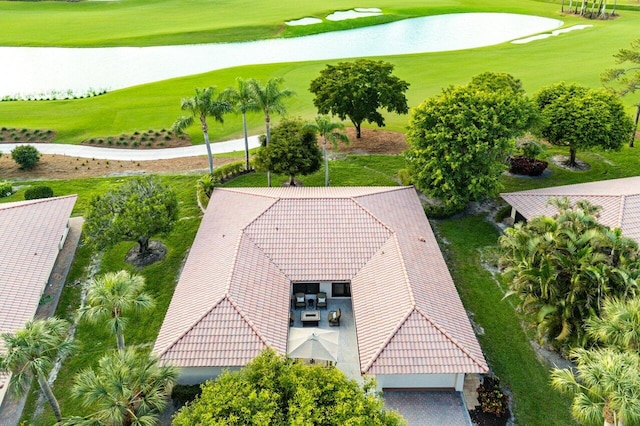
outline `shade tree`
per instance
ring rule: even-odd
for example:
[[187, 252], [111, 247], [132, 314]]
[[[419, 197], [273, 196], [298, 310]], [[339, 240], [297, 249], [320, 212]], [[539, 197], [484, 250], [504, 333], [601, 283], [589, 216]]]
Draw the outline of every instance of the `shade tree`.
[[375, 384], [367, 379], [362, 387], [355, 380], [349, 379], [338, 368], [315, 365], [308, 365], [277, 355], [273, 350], [266, 350], [241, 370], [234, 372], [225, 372], [214, 381], [209, 381], [202, 386], [202, 393], [196, 400], [182, 408], [174, 417], [173, 426], [188, 426], [201, 424], [214, 425], [281, 425], [290, 424], [323, 425], [399, 425], [405, 423], [396, 412], [385, 409], [382, 400], [375, 390]]
[[257, 168], [279, 174], [285, 174], [290, 177], [289, 186], [295, 186], [295, 176], [311, 174], [319, 170], [321, 166], [321, 153], [318, 147], [316, 131], [312, 127], [308, 126], [299, 118], [291, 119], [284, 118], [273, 130], [271, 143], [267, 145], [265, 139], [262, 146], [256, 155], [255, 162]]
[[375, 124], [381, 127], [385, 125], [385, 118], [379, 111], [380, 109], [405, 115], [408, 111], [407, 100], [405, 94], [409, 86], [407, 82], [393, 75], [394, 65], [387, 62], [361, 59], [353, 62], [341, 62], [334, 65], [328, 65], [325, 69], [321, 70], [320, 75], [311, 82], [309, 90], [315, 95], [313, 102], [320, 114], [330, 114], [337, 117], [341, 120], [349, 119], [355, 127], [357, 139], [361, 137], [361, 125], [364, 121]]
[[175, 193], [168, 187], [163, 184], [159, 178], [151, 176], [145, 176], [129, 180], [120, 186], [95, 197], [90, 201], [83, 228], [85, 235], [85, 242], [98, 250], [113, 246], [121, 241], [135, 241], [139, 244], [138, 255], [142, 259], [148, 258], [151, 253], [149, 243], [152, 236], [171, 230], [178, 216], [178, 203]]
[[620, 99], [613, 94], [601, 89], [593, 89], [563, 82], [544, 87], [533, 97], [539, 110], [541, 119], [536, 129], [536, 133], [553, 145], [560, 146], [567, 146], [569, 150], [569, 165], [576, 167], [576, 154], [578, 150], [597, 148], [607, 150], [619, 150], [631, 135], [633, 128], [631, 120], [626, 114]]
[[454, 210], [464, 208], [468, 202], [495, 194], [498, 190], [502, 173], [507, 168], [505, 160], [515, 147], [515, 137], [521, 135], [529, 128], [535, 117], [535, 108], [524, 92], [519, 81], [508, 74], [484, 73], [473, 78], [469, 84], [462, 86], [448, 86], [439, 94], [426, 100], [411, 111], [407, 134], [409, 149], [405, 152], [413, 182], [418, 188]]

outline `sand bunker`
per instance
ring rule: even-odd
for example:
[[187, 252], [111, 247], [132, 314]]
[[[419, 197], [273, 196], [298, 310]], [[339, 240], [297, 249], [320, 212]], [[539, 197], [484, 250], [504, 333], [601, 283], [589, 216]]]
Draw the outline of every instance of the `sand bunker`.
[[315, 24], [320, 23], [323, 21], [321, 19], [312, 17], [306, 17], [299, 19], [290, 21], [286, 21], [285, 24], [289, 26], [301, 26]]
[[336, 21], [366, 17], [383, 15], [381, 9], [377, 8], [356, 8], [351, 10], [345, 11], [337, 11], [327, 16], [326, 19], [332, 21]]
[[592, 25], [576, 25], [571, 27], [566, 28], [552, 31], [551, 33], [540, 34], [525, 38], [512, 41], [511, 43], [516, 44], [525, 44], [533, 41], [545, 39], [550, 37], [555, 36], [575, 30], [581, 30], [587, 28], [592, 27]]

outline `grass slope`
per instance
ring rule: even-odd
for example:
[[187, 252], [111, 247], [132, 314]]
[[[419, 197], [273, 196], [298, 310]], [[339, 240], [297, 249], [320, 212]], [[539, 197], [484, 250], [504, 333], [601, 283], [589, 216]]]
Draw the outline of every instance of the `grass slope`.
[[484, 330], [484, 334], [478, 336], [483, 350], [492, 370], [511, 391], [516, 424], [525, 425], [570, 425], [575, 423], [571, 418], [568, 399], [561, 396], [549, 386], [548, 368], [537, 359], [520, 324], [520, 319], [509, 302], [502, 300], [504, 292], [489, 272], [483, 269], [480, 263], [479, 249], [489, 246], [495, 246], [498, 236], [496, 230], [480, 216], [471, 216], [460, 219], [435, 222], [435, 229], [447, 243], [443, 248], [448, 255], [448, 264], [464, 305], [472, 314], [473, 321]]
[[[54, 143], [78, 143], [85, 139], [151, 129], [167, 128], [183, 113], [179, 108], [181, 98], [194, 95], [194, 87], [216, 86], [221, 89], [235, 84], [235, 77], [266, 79], [277, 76], [285, 78], [285, 86], [297, 92], [295, 97], [287, 101], [288, 114], [310, 119], [316, 115], [312, 94], [308, 91], [309, 83], [326, 66], [327, 61], [247, 66], [222, 70], [123, 89], [90, 99], [31, 102], [0, 102], [0, 115], [3, 126], [22, 128], [49, 128], [58, 131]], [[627, 47], [637, 34], [636, 30], [640, 25], [640, 13], [629, 12], [615, 21], [588, 21], [595, 27], [521, 45], [506, 43], [486, 48], [449, 52], [396, 56], [382, 58], [396, 64], [395, 74], [409, 82], [408, 100], [411, 107], [416, 106], [448, 85], [467, 83], [471, 77], [484, 71], [507, 72], [521, 79], [527, 91], [531, 94], [541, 87], [562, 80], [574, 82], [593, 87], [600, 87], [599, 75], [607, 68], [614, 66], [613, 54], [620, 48]], [[240, 116], [228, 115], [224, 124], [209, 123], [212, 140], [223, 140], [242, 136]], [[403, 131], [409, 117], [386, 113], [387, 129]], [[265, 132], [262, 115], [257, 113], [249, 115], [250, 133]], [[193, 143], [204, 143], [199, 126], [195, 125], [187, 129]], [[563, 17], [567, 26], [586, 22], [577, 17]], [[624, 99], [630, 114], [637, 97], [629, 96]]]
[[0, 26], [4, 31], [0, 32], [0, 45], [34, 46], [141, 46], [171, 44], [183, 44], [261, 39], [279, 36], [291, 36], [350, 28], [418, 16], [465, 11], [505, 11], [519, 13], [537, 13], [549, 9], [549, 5], [528, 0], [512, 0], [507, 4], [499, 0], [483, 0], [479, 2], [471, 0], [431, 0], [428, 5], [422, 0], [404, 0], [400, 3], [392, 0], [378, 0], [372, 5], [383, 9], [386, 16], [348, 20], [339, 22], [325, 21], [321, 24], [301, 27], [286, 27], [284, 21], [310, 16], [322, 18], [336, 10], [344, 10], [363, 6], [359, 2], [351, 0], [328, 0], [321, 3], [284, 0], [273, 2], [249, 0], [220, 1], [194, 0], [187, 2], [179, 0], [119, 0], [115, 1], [61, 2], [0, 2]]

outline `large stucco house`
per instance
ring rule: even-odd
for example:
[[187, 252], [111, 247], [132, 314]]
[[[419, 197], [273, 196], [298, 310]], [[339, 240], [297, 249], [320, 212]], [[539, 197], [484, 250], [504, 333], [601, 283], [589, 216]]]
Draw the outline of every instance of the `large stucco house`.
[[603, 207], [598, 214], [599, 222], [607, 226], [620, 228], [624, 236], [635, 239], [640, 244], [640, 176], [607, 180], [545, 188], [501, 194], [502, 198], [512, 207], [511, 217], [515, 220], [526, 219], [542, 215], [551, 216], [557, 214], [557, 209], [547, 202], [552, 198], [559, 198], [566, 197], [573, 203], [580, 200], [588, 200], [591, 204]]
[[[12, 333], [24, 326], [27, 321], [33, 319], [59, 253], [63, 246], [69, 230], [69, 219], [78, 196], [68, 196], [0, 204], [0, 333]], [[10, 375], [0, 373], [0, 405], [6, 394]], [[0, 343], [0, 352], [5, 351], [4, 347]]]
[[347, 303], [352, 310], [355, 338], [349, 342], [357, 356], [358, 372], [363, 375], [375, 375], [379, 388], [432, 388], [461, 390], [465, 374], [488, 372], [487, 364], [416, 193], [412, 187], [307, 187], [301, 188], [228, 188], [215, 190], [185, 264], [153, 350], [162, 362], [181, 367], [181, 383], [197, 383], [217, 376], [225, 369], [236, 369], [245, 365], [267, 347], [287, 355], [293, 294], [300, 292], [311, 294], [322, 292], [328, 295], [329, 303]]

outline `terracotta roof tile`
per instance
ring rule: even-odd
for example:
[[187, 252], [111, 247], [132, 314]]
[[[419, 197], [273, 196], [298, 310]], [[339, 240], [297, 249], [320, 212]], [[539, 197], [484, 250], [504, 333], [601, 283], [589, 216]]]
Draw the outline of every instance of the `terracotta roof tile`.
[[501, 197], [527, 219], [541, 215], [552, 216], [557, 214], [557, 208], [548, 205], [548, 200], [553, 197], [567, 197], [573, 204], [577, 201], [586, 199], [595, 205], [600, 205], [602, 209], [599, 214], [599, 221], [604, 225], [611, 227], [618, 227], [622, 229], [624, 235], [634, 239], [640, 243], [640, 176], [628, 178], [617, 179], [553, 187], [517, 192], [501, 194]]
[[397, 373], [413, 371], [413, 352], [424, 351], [429, 346], [419, 340], [414, 346], [410, 338], [420, 327], [429, 337], [434, 353], [418, 355], [429, 362], [420, 371], [436, 371], [465, 372], [487, 371], [486, 364], [414, 189], [409, 187], [321, 188], [252, 188], [218, 189], [214, 193], [177, 287], [154, 349], [166, 361], [181, 366], [200, 366], [243, 365], [267, 345], [285, 353], [291, 281], [350, 280], [361, 364], [363, 370]]
[[[0, 205], [0, 333], [12, 332], [23, 327], [26, 322], [34, 317], [40, 299], [59, 251], [59, 245], [65, 232], [77, 196], [58, 197], [21, 202], [4, 203]], [[0, 376], [0, 387], [1, 387], [6, 376]], [[0, 351], [5, 350], [0, 345]]]

